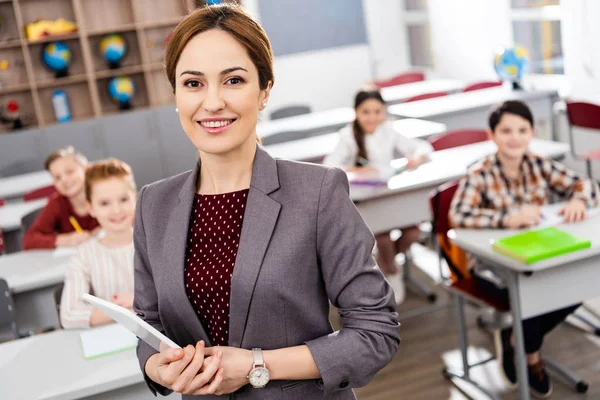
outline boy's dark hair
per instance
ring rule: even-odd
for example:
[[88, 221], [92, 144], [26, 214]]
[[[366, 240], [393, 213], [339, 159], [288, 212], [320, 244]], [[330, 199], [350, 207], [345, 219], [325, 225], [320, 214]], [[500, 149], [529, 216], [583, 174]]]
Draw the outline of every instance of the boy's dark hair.
[[533, 115], [529, 107], [523, 102], [515, 100], [510, 100], [505, 102], [496, 108], [490, 113], [488, 121], [490, 130], [494, 132], [501, 119], [504, 114], [513, 114], [521, 117], [527, 120], [530, 124], [533, 129], [534, 123]]

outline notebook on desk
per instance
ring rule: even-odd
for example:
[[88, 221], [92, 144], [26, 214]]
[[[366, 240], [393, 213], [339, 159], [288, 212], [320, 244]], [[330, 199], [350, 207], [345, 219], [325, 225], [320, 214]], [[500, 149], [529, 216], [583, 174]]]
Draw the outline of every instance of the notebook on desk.
[[544, 229], [533, 230], [496, 240], [492, 245], [494, 250], [505, 255], [527, 264], [531, 264], [543, 260], [590, 247], [592, 243], [588, 240], [571, 234], [554, 227], [542, 228]]
[[88, 360], [136, 348], [138, 339], [134, 334], [119, 324], [110, 324], [110, 325], [94, 328], [81, 332], [80, 337], [83, 351], [84, 359]]

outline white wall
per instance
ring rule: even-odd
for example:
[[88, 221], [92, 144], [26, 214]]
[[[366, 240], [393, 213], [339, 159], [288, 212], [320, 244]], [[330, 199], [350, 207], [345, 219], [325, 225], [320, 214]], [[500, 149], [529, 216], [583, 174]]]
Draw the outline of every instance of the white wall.
[[403, 22], [404, 10], [403, 1], [395, 0], [363, 0], [363, 6], [365, 13], [365, 20], [372, 58], [374, 76], [378, 79], [386, 79], [410, 69], [410, 62], [407, 33]]
[[[600, 104], [600, 43], [598, 39], [600, 35], [600, 25], [596, 22], [600, 12], [600, 2], [596, 0], [570, 0], [561, 2], [561, 26], [562, 30], [565, 68], [565, 73], [570, 89], [569, 98], [593, 102]], [[576, 129], [574, 133], [575, 143], [575, 152], [582, 152], [600, 148], [600, 131], [585, 131]], [[575, 161], [570, 157], [565, 161], [568, 166], [581, 172], [585, 172], [585, 164], [580, 161]], [[593, 162], [593, 173], [596, 178], [600, 178], [600, 163]], [[567, 142], [568, 135], [563, 120], [561, 134], [561, 139]]]
[[[308, 104], [315, 111], [336, 107], [352, 105], [355, 93], [364, 83], [375, 78], [385, 78], [409, 69], [405, 30], [402, 21], [403, 1], [393, 0], [363, 0], [367, 33], [371, 46], [365, 45], [340, 47], [323, 50], [276, 57], [274, 62], [275, 74], [275, 83], [267, 109], [261, 118], [266, 120], [270, 112], [280, 107], [296, 103]], [[243, 6], [260, 21], [260, 11], [257, 0], [243, 0]]]
[[429, 19], [431, 30], [432, 49], [436, 75], [470, 81], [492, 79], [497, 79], [493, 66], [493, 55], [498, 47], [508, 45], [512, 42], [509, 18], [510, 6], [509, 0], [495, 0], [491, 1], [483, 0], [429, 0]]

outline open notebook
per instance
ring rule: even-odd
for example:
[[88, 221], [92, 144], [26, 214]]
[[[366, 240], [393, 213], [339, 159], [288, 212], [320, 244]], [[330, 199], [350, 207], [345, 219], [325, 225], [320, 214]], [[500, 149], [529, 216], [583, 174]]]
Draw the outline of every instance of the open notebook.
[[104, 326], [93, 328], [89, 330], [83, 331], [80, 335], [84, 358], [88, 360], [111, 354], [133, 349], [137, 346], [138, 339], [134, 334], [124, 327], [118, 324], [112, 324]]

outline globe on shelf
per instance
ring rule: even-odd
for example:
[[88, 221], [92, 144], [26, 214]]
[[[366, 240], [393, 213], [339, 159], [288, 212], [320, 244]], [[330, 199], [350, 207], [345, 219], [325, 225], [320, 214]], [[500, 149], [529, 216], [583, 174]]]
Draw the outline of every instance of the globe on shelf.
[[494, 67], [497, 73], [502, 80], [512, 82], [514, 89], [522, 89], [520, 83], [524, 72], [529, 71], [530, 61], [529, 53], [525, 47], [518, 45], [514, 45], [513, 47], [505, 48], [501, 48], [496, 54], [494, 58]]
[[119, 68], [121, 62], [125, 56], [127, 52], [127, 44], [125, 39], [122, 35], [118, 34], [110, 34], [101, 39], [100, 43], [99, 43], [101, 55], [106, 61], [111, 69]]
[[44, 65], [49, 69], [54, 72], [57, 78], [68, 76], [68, 69], [72, 60], [72, 54], [70, 48], [63, 42], [53, 42], [45, 45], [42, 49], [42, 60]]
[[131, 102], [135, 93], [135, 85], [133, 81], [130, 77], [126, 76], [118, 76], [111, 79], [108, 84], [108, 93], [111, 100], [118, 104], [120, 110], [126, 110], [132, 108]]

